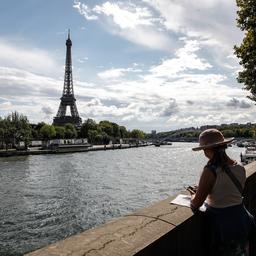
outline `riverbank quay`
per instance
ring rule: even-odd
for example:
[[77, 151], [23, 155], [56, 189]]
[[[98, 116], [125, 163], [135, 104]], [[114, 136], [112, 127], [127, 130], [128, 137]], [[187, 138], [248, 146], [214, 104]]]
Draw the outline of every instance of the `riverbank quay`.
[[[175, 197], [170, 197], [147, 207], [139, 210], [123, 217], [110, 221], [105, 224], [73, 236], [33, 252], [27, 254], [27, 256], [55, 256], [60, 255], [64, 256], [68, 255], [77, 256], [83, 255], [90, 256], [119, 256], [124, 256], [133, 255], [140, 256], [173, 255], [177, 256], [190, 255], [204, 256], [208, 254], [206, 250], [208, 241], [207, 228], [202, 214], [198, 214], [194, 215], [189, 208], [170, 204], [170, 201]], [[256, 181], [256, 161], [245, 166], [247, 179], [244, 191], [244, 200], [245, 204], [252, 214], [256, 215], [256, 193], [255, 189]], [[256, 242], [254, 237], [252, 243], [250, 255], [256, 255]]]
[[30, 155], [51, 154], [72, 153], [78, 152], [101, 151], [108, 150], [125, 149], [141, 147], [149, 146], [152, 144], [139, 144], [135, 145], [131, 144], [113, 144], [109, 145], [95, 145], [91, 146], [71, 145], [54, 149], [49, 149], [31, 148], [28, 150], [10, 150], [6, 151], [4, 150], [0, 151], [0, 157], [22, 156]]

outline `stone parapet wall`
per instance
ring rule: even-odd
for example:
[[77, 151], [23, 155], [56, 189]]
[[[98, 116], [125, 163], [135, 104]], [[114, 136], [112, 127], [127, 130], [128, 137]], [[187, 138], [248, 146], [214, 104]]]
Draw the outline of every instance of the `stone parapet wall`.
[[[134, 213], [111, 221], [101, 226], [91, 229], [28, 254], [27, 256], [83, 256], [119, 256], [126, 256], [130, 255], [143, 256], [173, 255], [178, 256], [188, 255], [205, 256], [205, 246], [207, 243], [207, 230], [204, 224], [204, 218], [199, 214], [194, 216], [189, 208], [169, 204], [173, 197], [169, 197], [146, 208], [141, 209]], [[247, 179], [245, 189], [245, 203], [249, 210], [254, 214], [256, 213], [256, 161], [246, 166], [247, 174]]]

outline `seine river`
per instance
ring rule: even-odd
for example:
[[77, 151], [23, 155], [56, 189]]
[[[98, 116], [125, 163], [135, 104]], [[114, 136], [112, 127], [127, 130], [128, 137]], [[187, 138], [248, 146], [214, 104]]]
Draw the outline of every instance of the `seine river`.
[[[194, 152], [190, 149], [197, 144], [189, 143], [173, 143], [173, 145], [157, 147], [153, 146], [121, 150], [52, 155], [45, 155], [4, 158], [0, 158], [0, 255], [21, 255], [26, 252], [33, 250], [108, 221], [112, 218], [121, 216], [177, 193], [182, 190], [184, 185], [196, 184], [205, 161], [204, 157], [202, 152]], [[232, 147], [227, 150], [231, 156], [238, 160], [242, 148]]]

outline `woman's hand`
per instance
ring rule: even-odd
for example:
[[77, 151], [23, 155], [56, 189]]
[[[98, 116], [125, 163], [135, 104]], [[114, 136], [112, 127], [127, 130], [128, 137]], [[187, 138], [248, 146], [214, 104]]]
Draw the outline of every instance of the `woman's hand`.
[[197, 190], [197, 186], [189, 186], [184, 188], [191, 194], [189, 195], [194, 195], [195, 194]]

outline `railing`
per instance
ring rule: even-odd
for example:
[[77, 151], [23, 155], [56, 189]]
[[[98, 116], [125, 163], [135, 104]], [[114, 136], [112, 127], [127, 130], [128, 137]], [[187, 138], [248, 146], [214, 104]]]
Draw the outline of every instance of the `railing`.
[[[103, 225], [68, 238], [28, 254], [30, 256], [55, 256], [60, 255], [65, 256], [69, 255], [76, 256], [80, 255], [87, 256], [97, 255], [122, 256], [134, 255], [139, 256], [159, 256], [172, 255], [177, 256], [190, 255], [203, 256], [207, 255], [206, 249], [207, 247], [207, 230], [204, 224], [204, 218], [199, 214], [194, 216], [189, 208], [173, 205], [169, 203], [174, 197], [170, 197], [151, 206], [140, 210], [132, 214], [111, 221]], [[247, 178], [244, 192], [245, 204], [252, 214], [256, 215], [256, 161], [246, 166]], [[256, 255], [256, 241], [254, 237], [251, 248], [251, 255]]]

